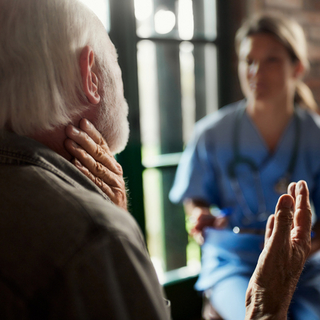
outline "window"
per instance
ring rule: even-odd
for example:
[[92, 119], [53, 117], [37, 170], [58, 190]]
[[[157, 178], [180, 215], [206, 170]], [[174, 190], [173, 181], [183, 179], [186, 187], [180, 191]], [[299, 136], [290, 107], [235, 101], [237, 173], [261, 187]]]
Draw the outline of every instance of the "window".
[[146, 233], [148, 249], [161, 281], [165, 281], [165, 272], [187, 266], [192, 267], [197, 273], [200, 263], [200, 249], [188, 236], [185, 217], [182, 205], [173, 205], [167, 197], [172, 185], [177, 165], [184, 147], [190, 138], [195, 122], [218, 108], [217, 67], [217, 25], [215, 0], [135, 0], [129, 1], [109, 0], [80, 0], [96, 13], [110, 33], [110, 37], [118, 49], [120, 66], [122, 67], [126, 98], [130, 107], [129, 119], [131, 128], [131, 137], [127, 148], [118, 158], [124, 169], [124, 175], [128, 177], [129, 199], [131, 203], [130, 210]]
[[142, 162], [145, 169], [143, 173], [143, 183], [147, 238], [149, 251], [160, 278], [163, 276], [163, 272], [187, 266], [199, 267], [200, 256], [199, 247], [187, 236], [183, 207], [172, 204], [168, 199], [168, 194], [173, 182], [176, 168], [179, 161], [181, 151], [190, 138], [195, 121], [217, 109], [217, 80], [216, 25], [216, 11], [215, 0], [173, 0], [169, 1], [143, 0], [134, 0], [136, 21], [138, 74], [140, 109], [141, 146]]

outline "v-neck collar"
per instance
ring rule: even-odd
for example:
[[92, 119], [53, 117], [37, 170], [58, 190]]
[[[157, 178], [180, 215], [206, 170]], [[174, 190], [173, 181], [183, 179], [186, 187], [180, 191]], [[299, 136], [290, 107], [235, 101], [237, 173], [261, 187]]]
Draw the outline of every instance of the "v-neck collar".
[[[291, 153], [294, 147], [294, 143], [295, 135], [293, 131], [295, 130], [294, 125], [295, 114], [298, 116], [296, 112], [292, 115], [285, 129], [282, 134], [274, 151], [271, 153], [268, 147], [259, 130], [250, 116], [244, 110], [244, 117], [245, 121], [247, 121], [252, 132], [259, 141], [260, 149], [261, 147], [264, 155], [261, 162], [256, 164], [260, 171], [262, 170], [270, 165], [280, 157], [281, 159], [283, 156], [287, 157], [291, 157]], [[284, 146], [287, 146], [290, 145], [289, 151], [289, 155], [287, 154], [288, 150], [287, 148], [284, 148]], [[241, 145], [240, 147], [240, 153], [241, 151]], [[282, 153], [285, 152], [285, 154]]]

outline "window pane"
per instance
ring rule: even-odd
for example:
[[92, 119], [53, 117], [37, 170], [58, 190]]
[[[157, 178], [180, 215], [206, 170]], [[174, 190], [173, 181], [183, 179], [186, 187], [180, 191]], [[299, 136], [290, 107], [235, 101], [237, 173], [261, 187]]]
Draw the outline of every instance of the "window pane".
[[181, 84], [182, 110], [183, 132], [183, 140], [185, 144], [190, 138], [190, 134], [192, 131], [195, 122], [196, 114], [195, 88], [195, 69], [194, 48], [193, 44], [185, 41], [180, 44], [180, 62]]
[[155, 169], [146, 169], [143, 174], [143, 183], [145, 186], [149, 186], [144, 189], [144, 201], [146, 217], [147, 241], [149, 253], [158, 275], [160, 282], [162, 279], [165, 268], [164, 251], [163, 233], [162, 206], [162, 189], [161, 176], [159, 171]]
[[138, 42], [138, 50], [137, 52], [138, 64], [139, 94], [140, 106], [140, 122], [142, 146], [142, 160], [160, 154], [160, 140], [159, 117], [158, 92], [157, 67], [156, 54], [156, 47], [154, 43], [147, 40]]
[[204, 45], [195, 45], [194, 49], [195, 63], [195, 74], [196, 82], [195, 80], [196, 110], [196, 121], [202, 118], [206, 115], [218, 109], [217, 70], [217, 54], [216, 45], [208, 43]]
[[147, 240], [150, 254], [161, 281], [164, 272], [185, 266], [200, 266], [200, 252], [199, 247], [188, 235], [183, 206], [172, 204], [167, 198], [174, 179], [176, 167], [184, 147], [190, 139], [195, 122], [209, 113], [217, 109], [217, 62], [216, 46], [213, 42], [216, 38], [216, 0], [134, 0], [138, 37], [146, 39], [138, 42], [138, 72], [140, 111], [140, 121], [142, 148], [142, 160], [145, 170], [143, 176], [144, 200], [146, 216]]
[[180, 61], [182, 109], [183, 135], [183, 141], [184, 145], [187, 144], [191, 136], [195, 122], [202, 118], [206, 115], [218, 109], [217, 90], [217, 62], [216, 46], [210, 43], [204, 44], [196, 44], [194, 45], [190, 42], [185, 41], [180, 44]]
[[163, 154], [180, 152], [182, 149], [182, 125], [181, 102], [180, 69], [179, 54], [179, 44], [173, 43], [157, 43], [145, 40], [138, 43], [138, 68], [139, 86], [140, 108], [140, 119], [143, 161], [145, 161], [151, 156]]
[[168, 198], [168, 194], [172, 185], [175, 173], [175, 167], [178, 162], [183, 147], [189, 140], [196, 121], [217, 108], [216, 53], [216, 48], [214, 44], [193, 44], [187, 41], [180, 42], [157, 42], [149, 40], [143, 40], [138, 43], [138, 70], [140, 105], [140, 119], [142, 150], [142, 160], [145, 167], [150, 169], [145, 170], [143, 177], [145, 210], [149, 252], [161, 278], [163, 272], [187, 265], [196, 264], [200, 260], [199, 248], [192, 239], [187, 237], [184, 213], [181, 205], [173, 205]]
[[216, 47], [212, 44], [195, 44], [185, 41], [180, 44], [164, 43], [158, 43], [148, 40], [138, 42], [138, 71], [140, 106], [140, 121], [142, 146], [142, 159], [149, 162], [152, 157], [162, 154], [181, 152], [184, 146], [189, 140], [195, 122], [201, 118], [217, 109], [217, 78]]
[[197, 39], [205, 39], [211, 41], [216, 38], [216, 4], [215, 0], [134, 0], [135, 6], [135, 14], [137, 22], [137, 35], [142, 38], [148, 38], [152, 37], [163, 38], [169, 38], [186, 40]]

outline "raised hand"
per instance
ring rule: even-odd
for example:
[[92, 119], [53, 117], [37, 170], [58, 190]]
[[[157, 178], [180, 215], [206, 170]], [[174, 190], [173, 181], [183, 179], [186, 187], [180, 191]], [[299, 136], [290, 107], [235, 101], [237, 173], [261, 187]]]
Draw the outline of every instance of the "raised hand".
[[266, 230], [265, 245], [249, 284], [246, 295], [246, 319], [271, 319], [286, 320], [288, 308], [296, 286], [311, 247], [311, 212], [307, 184], [303, 181], [299, 181], [297, 184], [293, 183], [288, 187], [288, 195], [281, 196], [276, 207], [275, 214], [269, 217]]
[[68, 138], [65, 141], [65, 148], [74, 158], [72, 161], [75, 166], [92, 181], [109, 197], [112, 202], [126, 210], [127, 210], [127, 201], [125, 183], [123, 177], [123, 171], [121, 166], [115, 159], [109, 149], [108, 145], [101, 135], [89, 121], [85, 119], [82, 119], [79, 124], [79, 129], [69, 124], [66, 128], [66, 134]]

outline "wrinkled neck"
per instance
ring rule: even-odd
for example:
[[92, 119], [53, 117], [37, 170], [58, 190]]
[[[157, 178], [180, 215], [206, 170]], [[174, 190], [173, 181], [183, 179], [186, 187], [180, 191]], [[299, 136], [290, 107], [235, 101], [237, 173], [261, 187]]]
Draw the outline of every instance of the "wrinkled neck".
[[50, 131], [41, 131], [35, 133], [35, 134], [28, 136], [31, 138], [45, 145], [66, 159], [66, 160], [71, 161], [72, 157], [66, 150], [64, 146], [64, 141], [65, 141], [67, 137], [65, 133], [65, 127], [63, 126], [64, 127], [59, 127], [54, 129]]

